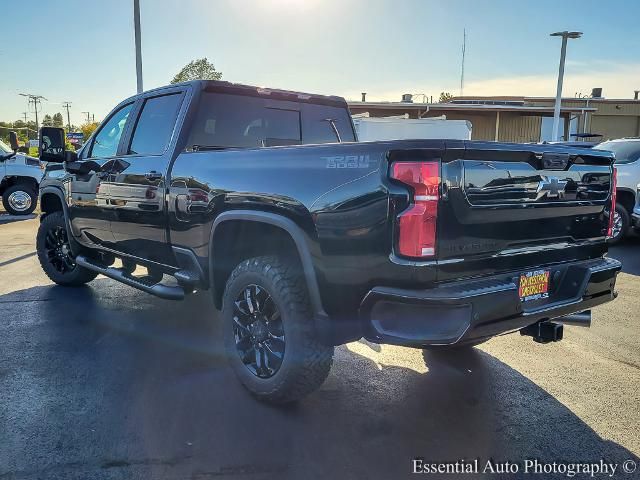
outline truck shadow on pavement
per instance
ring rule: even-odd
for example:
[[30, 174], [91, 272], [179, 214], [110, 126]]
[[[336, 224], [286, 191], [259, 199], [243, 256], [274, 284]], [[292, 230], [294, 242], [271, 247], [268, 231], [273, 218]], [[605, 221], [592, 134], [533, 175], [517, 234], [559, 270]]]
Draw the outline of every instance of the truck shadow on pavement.
[[[245, 392], [226, 363], [219, 325], [207, 292], [192, 295], [184, 302], [163, 301], [101, 278], [84, 288], [36, 287], [0, 296], [0, 451], [0, 478], [220, 478], [393, 478], [410, 476], [413, 458], [421, 457], [430, 463], [468, 459], [521, 462], [528, 458], [544, 461], [584, 462], [639, 460], [626, 448], [600, 437], [593, 429], [543, 389], [498, 359], [480, 350], [425, 355], [426, 370], [380, 363], [379, 350], [360, 355], [349, 346], [337, 348], [333, 372], [320, 390], [295, 406], [277, 407], [262, 405]], [[412, 366], [421, 355], [412, 351]]]
[[36, 218], [36, 214], [22, 215], [11, 215], [7, 213], [0, 212], [0, 225], [7, 223], [15, 222], [19, 221], [30, 220]]
[[615, 246], [609, 247], [609, 257], [617, 259], [623, 263], [623, 272], [634, 275], [640, 275], [640, 236], [636, 235], [630, 235]]

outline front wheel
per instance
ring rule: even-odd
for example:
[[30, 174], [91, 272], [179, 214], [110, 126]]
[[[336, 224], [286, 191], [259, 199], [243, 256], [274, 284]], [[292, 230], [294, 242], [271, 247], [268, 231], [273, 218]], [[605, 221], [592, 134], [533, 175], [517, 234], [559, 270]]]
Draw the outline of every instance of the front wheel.
[[6, 189], [2, 197], [3, 205], [5, 210], [12, 215], [26, 215], [31, 214], [36, 207], [37, 203], [37, 194], [30, 184], [17, 184]]
[[42, 268], [46, 275], [56, 284], [66, 286], [77, 286], [87, 283], [96, 277], [97, 273], [75, 264], [75, 259], [71, 251], [67, 234], [64, 212], [58, 211], [44, 217], [39, 227], [36, 239], [37, 254]]
[[298, 400], [317, 389], [328, 376], [332, 363], [334, 348], [321, 343], [316, 336], [310, 305], [305, 285], [296, 273], [295, 267], [274, 256], [264, 256], [243, 261], [232, 273], [227, 283], [223, 299], [222, 315], [225, 349], [230, 364], [241, 382], [258, 399], [273, 403], [285, 403]]

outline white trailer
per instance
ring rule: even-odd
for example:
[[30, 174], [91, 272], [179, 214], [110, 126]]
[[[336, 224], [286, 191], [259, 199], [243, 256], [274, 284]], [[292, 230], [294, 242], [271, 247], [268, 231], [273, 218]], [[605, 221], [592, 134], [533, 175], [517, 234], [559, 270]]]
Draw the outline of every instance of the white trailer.
[[454, 139], [467, 140], [471, 139], [472, 123], [466, 120], [447, 120], [441, 117], [436, 118], [413, 119], [398, 117], [392, 117], [374, 118], [361, 115], [354, 115], [353, 120], [359, 141], [377, 141], [407, 139]]

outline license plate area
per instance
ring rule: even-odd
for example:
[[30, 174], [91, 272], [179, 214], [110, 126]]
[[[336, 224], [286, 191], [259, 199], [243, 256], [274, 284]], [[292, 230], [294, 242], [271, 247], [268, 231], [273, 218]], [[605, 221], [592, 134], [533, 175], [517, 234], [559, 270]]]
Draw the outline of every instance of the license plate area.
[[549, 298], [549, 288], [550, 270], [545, 269], [541, 269], [524, 273], [520, 275], [518, 294], [522, 302], [526, 302]]

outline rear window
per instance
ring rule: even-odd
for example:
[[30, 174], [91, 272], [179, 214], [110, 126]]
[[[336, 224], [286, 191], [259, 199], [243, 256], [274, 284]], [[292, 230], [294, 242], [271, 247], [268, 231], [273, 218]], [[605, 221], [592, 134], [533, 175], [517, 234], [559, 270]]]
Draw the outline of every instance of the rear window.
[[267, 100], [261, 98], [236, 95], [209, 93], [203, 93], [196, 119], [192, 126], [188, 149], [192, 150], [196, 147], [220, 147], [256, 148], [263, 146], [290, 145], [301, 144], [300, 112], [296, 109], [278, 108], [267, 104]]
[[337, 130], [343, 143], [355, 141], [353, 130], [348, 110], [343, 108], [286, 101], [278, 101], [257, 97], [206, 92], [202, 96], [197, 115], [192, 127], [187, 149], [192, 150], [199, 148], [253, 148], [273, 146], [325, 143], [334, 143], [338, 141]]
[[334, 143], [338, 141], [334, 125], [339, 134], [341, 142], [351, 142], [355, 141], [354, 133], [350, 115], [347, 109], [322, 105], [308, 104], [303, 104], [303, 140], [305, 144]]
[[640, 158], [640, 141], [611, 141], [609, 142], [604, 142], [594, 147], [593, 149], [610, 151], [614, 153], [616, 158], [615, 163], [620, 164], [630, 163], [634, 162]]

